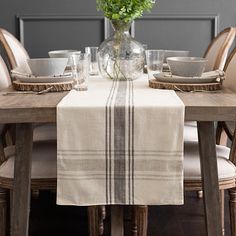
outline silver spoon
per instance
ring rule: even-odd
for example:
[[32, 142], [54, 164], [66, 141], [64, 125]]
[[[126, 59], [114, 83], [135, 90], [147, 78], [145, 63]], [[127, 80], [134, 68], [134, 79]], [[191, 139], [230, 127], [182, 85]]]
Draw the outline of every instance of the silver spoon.
[[31, 91], [17, 91], [5, 92], [1, 94], [4, 96], [8, 95], [23, 94], [31, 94], [40, 95], [48, 92], [54, 87], [52, 86], [48, 88], [37, 92]]

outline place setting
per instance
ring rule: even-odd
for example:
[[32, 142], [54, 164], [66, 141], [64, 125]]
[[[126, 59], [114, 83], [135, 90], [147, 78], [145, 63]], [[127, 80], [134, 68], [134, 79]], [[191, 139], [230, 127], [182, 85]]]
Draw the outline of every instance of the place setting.
[[220, 90], [225, 76], [224, 72], [221, 70], [208, 71], [204, 72], [207, 61], [207, 59], [200, 57], [194, 57], [188, 56], [188, 52], [184, 55], [183, 53], [188, 51], [154, 50], [146, 50], [147, 70], [149, 82], [149, 87], [159, 89], [171, 89], [179, 91], [213, 91]]

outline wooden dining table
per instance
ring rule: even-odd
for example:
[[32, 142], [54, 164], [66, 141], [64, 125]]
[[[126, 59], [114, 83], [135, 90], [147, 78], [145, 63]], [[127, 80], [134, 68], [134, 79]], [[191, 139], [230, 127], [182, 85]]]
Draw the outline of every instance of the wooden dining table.
[[[0, 123], [12, 123], [16, 124], [16, 153], [14, 177], [13, 200], [11, 227], [11, 236], [24, 236], [28, 235], [29, 212], [30, 200], [30, 183], [33, 125], [35, 123], [43, 123], [52, 122], [56, 123], [57, 119], [57, 105], [68, 92], [51, 92], [42, 95], [28, 94], [17, 94], [5, 96], [0, 93]], [[185, 121], [197, 121], [199, 141], [201, 168], [203, 185], [206, 231], [208, 236], [222, 236], [219, 197], [219, 192], [214, 130], [214, 121], [236, 121], [236, 94], [229, 90], [223, 89], [217, 93], [209, 92], [177, 92], [177, 94], [183, 102], [185, 106]]]

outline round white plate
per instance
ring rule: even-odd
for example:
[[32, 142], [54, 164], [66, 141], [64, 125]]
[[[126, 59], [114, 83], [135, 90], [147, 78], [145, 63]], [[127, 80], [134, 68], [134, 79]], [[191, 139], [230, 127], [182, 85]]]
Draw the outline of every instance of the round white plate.
[[215, 82], [217, 78], [215, 75], [215, 77], [213, 76], [191, 77], [182, 77], [168, 74], [164, 73], [159, 73], [161, 74], [154, 74], [154, 76], [156, 80], [161, 82], [176, 83], [187, 83], [191, 84], [206, 83]]
[[70, 73], [68, 74], [61, 75], [55, 76], [34, 76], [28, 77], [30, 76], [15, 75], [14, 77], [21, 82], [28, 83], [52, 83], [65, 82], [73, 80], [72, 74]]

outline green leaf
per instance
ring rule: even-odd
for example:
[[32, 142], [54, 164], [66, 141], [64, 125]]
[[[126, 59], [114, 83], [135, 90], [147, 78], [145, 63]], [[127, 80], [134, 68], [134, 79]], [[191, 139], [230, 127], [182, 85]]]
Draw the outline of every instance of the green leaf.
[[126, 22], [132, 21], [134, 19], [142, 16], [144, 11], [150, 11], [154, 4], [155, 4], [155, 0], [96, 0], [97, 6], [97, 10], [105, 12], [104, 13], [104, 14], [108, 19], [113, 20], [123, 20]]

